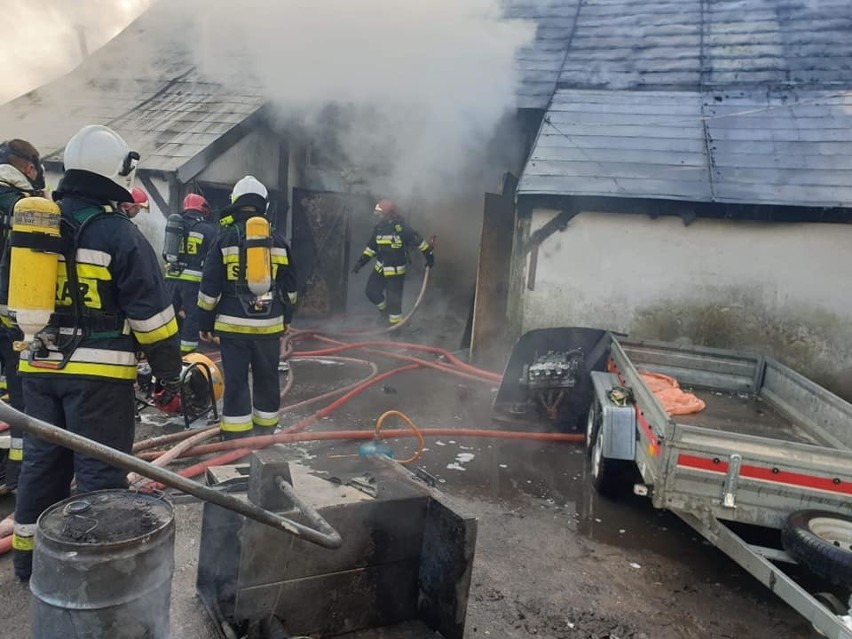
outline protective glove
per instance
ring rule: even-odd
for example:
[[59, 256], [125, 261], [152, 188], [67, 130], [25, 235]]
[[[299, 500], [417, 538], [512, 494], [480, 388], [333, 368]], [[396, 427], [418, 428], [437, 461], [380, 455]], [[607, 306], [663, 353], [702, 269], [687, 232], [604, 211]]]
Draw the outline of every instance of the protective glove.
[[357, 262], [352, 269], [352, 273], [354, 274], [358, 274], [361, 269], [363, 265], [361, 262]]
[[181, 383], [179, 379], [172, 379], [170, 380], [158, 380], [156, 389], [152, 396], [153, 404], [160, 410], [166, 413], [175, 414], [181, 412], [181, 406], [180, 389]]
[[430, 252], [425, 254], [425, 267], [431, 269], [434, 265], [435, 261], [434, 254]]

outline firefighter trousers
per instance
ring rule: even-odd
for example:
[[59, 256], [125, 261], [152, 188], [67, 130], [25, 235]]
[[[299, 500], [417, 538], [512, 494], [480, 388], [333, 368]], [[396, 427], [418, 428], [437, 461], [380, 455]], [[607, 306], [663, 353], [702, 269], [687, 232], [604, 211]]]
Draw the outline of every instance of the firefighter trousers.
[[[279, 340], [250, 338], [244, 339], [222, 337], [220, 343], [224, 383], [224, 391], [221, 430], [224, 439], [234, 439], [248, 436], [273, 434], [279, 420], [280, 397], [279, 366]], [[251, 390], [249, 384], [249, 371], [251, 371]]]
[[373, 269], [367, 283], [365, 293], [368, 298], [380, 312], [387, 315], [390, 325], [398, 324], [402, 319], [402, 305], [405, 275], [401, 274], [387, 276]]
[[[13, 559], [15, 576], [24, 581], [31, 575], [33, 542], [38, 517], [49, 506], [68, 497], [72, 479], [76, 478], [78, 494], [99, 490], [127, 487], [127, 471], [26, 434], [24, 440], [24, 458], [18, 484], [13, 543]], [[23, 385], [27, 414], [71, 432], [87, 437], [122, 452], [131, 453], [135, 427], [133, 384], [75, 378], [63, 375], [52, 378], [24, 376]]]
[[173, 279], [166, 279], [168, 290], [171, 295], [175, 312], [178, 317], [180, 333], [180, 346], [182, 355], [197, 351], [199, 338], [198, 301], [199, 283]]
[[[18, 373], [19, 353], [13, 349], [13, 335], [5, 330], [0, 330], [0, 360], [5, 378], [10, 405], [17, 410], [24, 411], [23, 391]], [[5, 470], [5, 483], [8, 490], [16, 490], [21, 461], [23, 457], [23, 432], [16, 428], [10, 428], [10, 448], [6, 459]]]

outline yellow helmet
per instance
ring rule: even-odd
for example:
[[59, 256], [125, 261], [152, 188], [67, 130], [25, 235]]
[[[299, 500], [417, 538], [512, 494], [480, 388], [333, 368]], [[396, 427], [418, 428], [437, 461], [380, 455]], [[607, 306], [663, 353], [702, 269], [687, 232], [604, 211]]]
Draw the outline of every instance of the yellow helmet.
[[206, 378], [205, 365], [209, 370], [212, 378], [212, 382], [214, 397], [214, 401], [219, 401], [223, 395], [224, 387], [223, 377], [219, 368], [211, 359], [204, 355], [196, 352], [183, 356], [182, 360], [186, 364], [203, 364], [200, 369]]

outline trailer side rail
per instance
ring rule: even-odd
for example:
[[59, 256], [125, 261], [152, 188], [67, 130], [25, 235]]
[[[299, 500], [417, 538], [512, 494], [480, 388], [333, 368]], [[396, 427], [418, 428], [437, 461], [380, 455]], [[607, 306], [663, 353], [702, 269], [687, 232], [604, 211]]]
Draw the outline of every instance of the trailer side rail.
[[781, 412], [791, 420], [805, 425], [827, 443], [837, 448], [852, 450], [852, 407], [849, 403], [797, 372], [771, 358], [767, 358], [765, 371], [760, 389], [761, 395]]
[[659, 507], [711, 513], [718, 518], [780, 529], [788, 515], [796, 510], [821, 509], [852, 514], [852, 452], [734, 433], [723, 433], [703, 428], [678, 424], [674, 436], [664, 447], [666, 465]]

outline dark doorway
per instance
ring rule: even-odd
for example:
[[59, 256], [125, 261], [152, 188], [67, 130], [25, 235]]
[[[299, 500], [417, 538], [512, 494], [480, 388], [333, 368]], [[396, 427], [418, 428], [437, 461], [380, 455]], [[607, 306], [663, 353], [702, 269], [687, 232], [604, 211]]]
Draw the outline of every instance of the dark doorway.
[[346, 312], [349, 267], [352, 215], [369, 206], [369, 199], [360, 195], [293, 188], [293, 214], [291, 248], [298, 275], [299, 289], [302, 298], [299, 309], [300, 317], [321, 318]]

